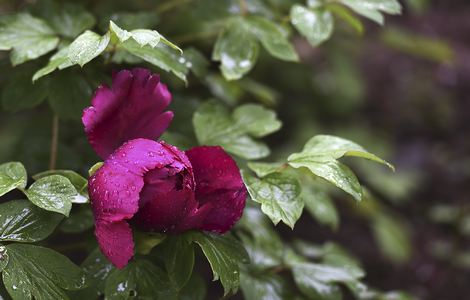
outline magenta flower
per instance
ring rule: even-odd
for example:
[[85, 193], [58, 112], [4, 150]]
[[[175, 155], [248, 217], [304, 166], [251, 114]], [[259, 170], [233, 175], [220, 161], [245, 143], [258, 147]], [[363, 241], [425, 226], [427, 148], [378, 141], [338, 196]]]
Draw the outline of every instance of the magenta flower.
[[[221, 233], [225, 233], [238, 221], [242, 214], [247, 194], [238, 168], [234, 160], [220, 147], [196, 147], [184, 152], [175, 147], [164, 142], [151, 140], [160, 136], [172, 118], [172, 112], [161, 113], [172, 99], [165, 86], [158, 82], [158, 77], [145, 70], [138, 69], [131, 71], [121, 71], [114, 78], [112, 89], [100, 87], [92, 102], [93, 106], [84, 111], [83, 121], [90, 142], [99, 155], [106, 158], [104, 165], [89, 179], [89, 192], [95, 220], [95, 233], [102, 252], [119, 268], [125, 267], [134, 254], [134, 243], [131, 225], [145, 231], [176, 233], [194, 229]], [[144, 137], [140, 129], [146, 124], [153, 128], [146, 128]], [[140, 119], [139, 114], [145, 115]]]
[[92, 105], [84, 110], [82, 119], [88, 139], [93, 148], [102, 159], [106, 159], [111, 153], [125, 142], [132, 139], [139, 138], [157, 139], [165, 130], [173, 118], [172, 111], [163, 112], [171, 101], [171, 95], [166, 86], [160, 82], [159, 75], [151, 74], [149, 70], [138, 68], [130, 71], [124, 70], [114, 74], [112, 88], [103, 85], [98, 88], [92, 100]]

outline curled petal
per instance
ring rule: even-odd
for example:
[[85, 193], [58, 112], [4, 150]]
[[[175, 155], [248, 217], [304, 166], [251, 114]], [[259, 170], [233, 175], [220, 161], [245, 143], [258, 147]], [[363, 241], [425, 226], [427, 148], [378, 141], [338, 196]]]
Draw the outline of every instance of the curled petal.
[[[189, 216], [186, 222], [190, 223], [198, 229], [220, 233], [228, 231], [241, 217], [245, 204], [247, 192], [240, 173], [235, 161], [220, 147], [212, 147], [205, 146], [189, 149], [186, 153], [192, 165], [196, 182], [196, 199], [199, 203], [199, 208]], [[195, 223], [191, 218], [198, 219]]]
[[[177, 172], [187, 168], [189, 177], [186, 181], [190, 188], [194, 187], [190, 164], [185, 156], [181, 157], [175, 154], [176, 148], [161, 142], [143, 139], [135, 139], [124, 144], [113, 153], [89, 180], [89, 192], [96, 225], [95, 234], [102, 251], [117, 267], [124, 266], [132, 256], [133, 243], [132, 236], [127, 220], [132, 219], [139, 209], [140, 194], [144, 186], [144, 177], [151, 170], [167, 167]], [[114, 248], [118, 243], [120, 248]]]
[[151, 74], [149, 70], [139, 68], [131, 70], [123, 70], [113, 75], [113, 82], [111, 87], [104, 85], [99, 87], [92, 100], [92, 105], [84, 110], [82, 119], [88, 139], [93, 148], [101, 158], [105, 159], [126, 141], [138, 138], [156, 139], [162, 134], [172, 120], [174, 114], [170, 111], [164, 112], [171, 101], [171, 95], [165, 85], [161, 83], [158, 75]]

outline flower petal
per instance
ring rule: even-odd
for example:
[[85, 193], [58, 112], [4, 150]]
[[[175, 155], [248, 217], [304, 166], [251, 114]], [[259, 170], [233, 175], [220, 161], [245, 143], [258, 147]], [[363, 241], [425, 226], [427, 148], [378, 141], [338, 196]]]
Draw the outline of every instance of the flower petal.
[[241, 217], [245, 204], [247, 192], [236, 163], [222, 148], [217, 146], [213, 147], [204, 146], [190, 149], [186, 153], [192, 165], [196, 182], [196, 199], [199, 203], [199, 207], [197, 212], [193, 214], [192, 218], [198, 218], [202, 213], [204, 217], [197, 229], [221, 233], [228, 231]]
[[[97, 226], [95, 233], [99, 244], [103, 252], [112, 262], [118, 266], [125, 260], [129, 260], [132, 256], [132, 252], [127, 249], [133, 249], [132, 235], [128, 234], [130, 230], [126, 220], [132, 219], [139, 209], [140, 193], [144, 186], [144, 180], [145, 174], [154, 169], [162, 168], [166, 166], [172, 166], [176, 169], [189, 168], [189, 175], [188, 183], [193, 189], [194, 185], [189, 162], [185, 156], [181, 158], [175, 154], [176, 148], [161, 142], [144, 139], [136, 139], [127, 142], [110, 155], [101, 168], [90, 178], [88, 187], [93, 211]], [[113, 242], [113, 239], [119, 240], [123, 253], [114, 255], [117, 248], [112, 248], [117, 242]]]
[[144, 180], [145, 184], [140, 194], [139, 211], [132, 220], [134, 224], [144, 231], [171, 232], [178, 232], [177, 226], [185, 217], [190, 209], [197, 206], [194, 196], [194, 179], [190, 162], [184, 153], [175, 147], [171, 146], [175, 155], [175, 160], [171, 165], [167, 165], [161, 168], [157, 168], [150, 171], [145, 175]]
[[102, 252], [117, 268], [121, 268], [125, 267], [134, 254], [134, 245], [132, 232], [127, 222], [126, 221], [110, 222], [102, 220], [97, 220], [95, 226], [95, 234], [99, 243], [100, 248]]
[[170, 111], [163, 112], [171, 101], [171, 95], [166, 86], [160, 82], [159, 76], [155, 74], [151, 75], [149, 70], [139, 68], [131, 70], [123, 70], [113, 75], [113, 83], [111, 88], [105, 85], [99, 87], [92, 100], [92, 105], [84, 110], [82, 119], [88, 139], [93, 148], [101, 158], [105, 159], [115, 150], [126, 141], [138, 138], [156, 139], [162, 134], [172, 120], [174, 114]]

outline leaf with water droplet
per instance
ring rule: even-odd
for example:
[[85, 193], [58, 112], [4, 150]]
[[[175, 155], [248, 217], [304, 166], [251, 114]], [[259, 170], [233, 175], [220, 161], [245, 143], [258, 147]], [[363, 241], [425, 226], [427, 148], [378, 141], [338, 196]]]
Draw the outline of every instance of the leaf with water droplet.
[[0, 204], [0, 241], [32, 242], [36, 242], [44, 239], [51, 234], [63, 218], [63, 216], [59, 214], [50, 212], [43, 210], [26, 200], [15, 200]]
[[72, 203], [77, 195], [76, 189], [66, 177], [59, 175], [52, 175], [41, 178], [31, 185], [25, 192], [26, 195], [31, 202], [37, 206], [46, 210], [60, 213], [68, 217], [72, 206]]
[[1, 196], [16, 188], [25, 188], [27, 181], [27, 175], [26, 171], [24, 167], [21, 163], [17, 162], [9, 162], [0, 165], [0, 196]]
[[253, 34], [246, 29], [243, 18], [237, 17], [226, 22], [225, 28], [218, 38], [214, 47], [212, 56], [214, 60], [222, 62], [220, 68], [224, 77], [228, 80], [232, 80], [239, 79], [253, 68], [258, 56], [259, 48], [258, 42]]
[[80, 197], [76, 197], [71, 201], [74, 203], [85, 203], [89, 202], [89, 197], [87, 189], [88, 182], [84, 177], [77, 173], [73, 171], [69, 170], [51, 170], [39, 173], [33, 176], [33, 179], [38, 180], [38, 179], [52, 175], [60, 175], [66, 177], [70, 181], [77, 191]]
[[302, 213], [304, 205], [304, 202], [300, 195], [301, 193], [301, 188], [298, 179], [293, 175], [281, 173], [273, 173], [261, 179], [259, 179], [244, 172], [242, 174], [249, 193], [253, 201], [257, 202], [261, 204], [261, 210], [271, 219], [274, 224], [278, 224], [281, 220], [290, 227], [293, 228], [296, 222], [300, 217]]
[[2, 272], [3, 280], [5, 286], [8, 292], [13, 299], [53, 299], [69, 299], [64, 290], [78, 290], [86, 285], [84, 274], [80, 268], [74, 264], [66, 257], [50, 249], [38, 246], [23, 244], [10, 244], [6, 246], [9, 257], [9, 262]]
[[0, 272], [2, 272], [4, 268], [8, 265], [9, 259], [9, 258], [6, 247], [2, 245], [0, 245]]
[[135, 297], [139, 299], [158, 299], [158, 295], [169, 291], [169, 284], [168, 279], [164, 271], [149, 261], [142, 259], [135, 259], [128, 264], [124, 269], [114, 269], [106, 280], [105, 295], [106, 299], [128, 299]]
[[249, 262], [249, 256], [241, 243], [230, 234], [220, 235], [198, 232], [191, 232], [186, 235], [187, 240], [193, 241], [199, 245], [210, 264], [214, 275], [214, 280], [220, 280], [224, 288], [224, 296], [230, 293], [234, 293], [238, 290], [239, 282], [240, 265]]

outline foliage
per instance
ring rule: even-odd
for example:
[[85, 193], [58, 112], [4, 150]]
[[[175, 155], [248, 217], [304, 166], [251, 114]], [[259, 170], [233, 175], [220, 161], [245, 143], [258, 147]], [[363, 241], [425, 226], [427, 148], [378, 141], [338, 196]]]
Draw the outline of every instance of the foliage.
[[[313, 82], [320, 80], [323, 90], [345, 90], [344, 103], [331, 101], [327, 105], [339, 106], [335, 113], [345, 114], [361, 96], [361, 83], [355, 80], [355, 69], [341, 48], [342, 42], [358, 39], [355, 33], [364, 34], [366, 18], [383, 25], [385, 16], [399, 14], [402, 8], [397, 0], [322, 0], [296, 1], [277, 0], [177, 1], [140, 1], [136, 3], [121, 1], [69, 1], [40, 0], [0, 17], [0, 46], [3, 70], [9, 75], [1, 80], [3, 112], [24, 114], [28, 120], [5, 118], [6, 128], [24, 142], [6, 139], [0, 157], [12, 160], [0, 165], [0, 269], [6, 291], [12, 299], [99, 299], [206, 299], [207, 283], [198, 265], [206, 259], [215, 281], [220, 281], [224, 298], [241, 292], [245, 299], [341, 299], [346, 292], [358, 299], [413, 299], [407, 293], [378, 291], [367, 284], [366, 269], [345, 249], [337, 243], [286, 239], [277, 230], [283, 223], [295, 231], [298, 220], [314, 218], [319, 228], [323, 225], [335, 230], [341, 227], [341, 216], [336, 201], [367, 221], [382, 253], [398, 264], [411, 256], [408, 228], [359, 180], [353, 169], [365, 178], [378, 171], [348, 158], [361, 158], [395, 169], [390, 163], [348, 139], [322, 134], [308, 108], [296, 104], [295, 97], [312, 97], [295, 91], [307, 90]], [[230, 234], [218, 235], [201, 232], [188, 232], [178, 235], [135, 234], [138, 255], [123, 269], [114, 268], [97, 249], [92, 237], [93, 220], [89, 202], [87, 180], [101, 165], [87, 146], [79, 122], [82, 112], [99, 83], [109, 83], [112, 70], [145, 66], [159, 72], [174, 94], [175, 121], [162, 139], [185, 149], [195, 145], [220, 145], [238, 161], [250, 198], [243, 217]], [[433, 60], [449, 62], [453, 56], [447, 47], [427, 39], [414, 39], [398, 31], [386, 30], [382, 36], [384, 42], [406, 52]], [[307, 47], [326, 51], [334, 65], [320, 78], [311, 76], [300, 52]], [[51, 155], [51, 168], [46, 167], [49, 154], [49, 121], [57, 116], [60, 121], [59, 141], [51, 147], [60, 154], [58, 159]], [[78, 246], [81, 256], [67, 250], [76, 234], [84, 243]], [[293, 128], [283, 120], [301, 117], [302, 128]], [[452, 221], [441, 211], [432, 213], [433, 217]], [[381, 175], [375, 188], [391, 175]], [[420, 48], [434, 48], [422, 54]], [[367, 184], [374, 185], [374, 180], [365, 180]]]

